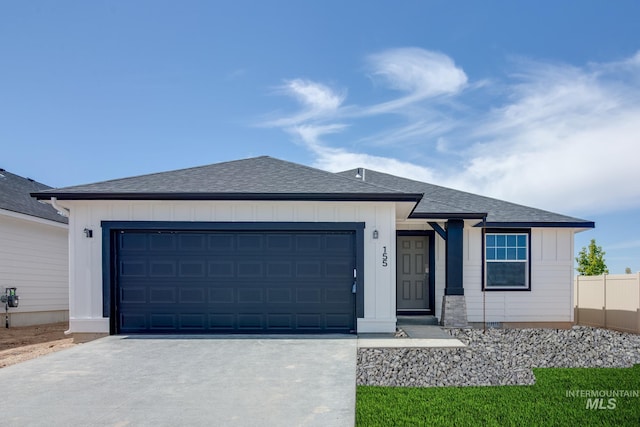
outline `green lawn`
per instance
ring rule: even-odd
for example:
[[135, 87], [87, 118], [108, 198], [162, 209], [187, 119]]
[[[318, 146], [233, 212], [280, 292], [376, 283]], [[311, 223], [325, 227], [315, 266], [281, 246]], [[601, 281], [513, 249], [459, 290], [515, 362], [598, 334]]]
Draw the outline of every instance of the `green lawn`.
[[[593, 390], [609, 392], [620, 390], [640, 393], [640, 364], [630, 368], [539, 368], [533, 370], [536, 377], [536, 384], [532, 386], [400, 388], [388, 387], [358, 386], [357, 391], [356, 426], [429, 426], [434, 425], [477, 426], [481, 425], [498, 426], [589, 426], [593, 425], [640, 426], [640, 397], [615, 397], [609, 402], [610, 396], [604, 396], [601, 405], [595, 396], [590, 400], [587, 395], [567, 396], [569, 391], [581, 390], [586, 394]], [[593, 409], [587, 408], [588, 403], [597, 406]]]

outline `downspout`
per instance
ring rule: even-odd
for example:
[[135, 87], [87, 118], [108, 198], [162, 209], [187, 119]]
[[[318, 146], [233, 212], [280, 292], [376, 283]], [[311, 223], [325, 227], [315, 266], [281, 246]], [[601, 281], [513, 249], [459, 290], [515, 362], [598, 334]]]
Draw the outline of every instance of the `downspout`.
[[[483, 300], [483, 334], [486, 334], [487, 325], [486, 322], [486, 291], [485, 287], [486, 285], [484, 276], [481, 278], [483, 284], [482, 288]], [[482, 221], [482, 244], [481, 246], [484, 253], [485, 251], [485, 238], [486, 218], [486, 214]], [[485, 258], [486, 254], [482, 254], [483, 264], [483, 276], [486, 275], [486, 262]]]
[[61, 206], [57, 204], [57, 198], [55, 197], [51, 197], [51, 205], [63, 216], [68, 218], [70, 213], [69, 209], [62, 207]]
[[[57, 198], [52, 196], [50, 201], [53, 208], [54, 207], [58, 212], [58, 213], [65, 217], [69, 218], [70, 212], [70, 210], [61, 206], [57, 204]], [[63, 332], [66, 336], [71, 334], [70, 322], [69, 324], [69, 329]], [[71, 251], [71, 245], [69, 245], [69, 251]], [[70, 270], [68, 274], [71, 274]], [[70, 257], [70, 252], [69, 255]]]

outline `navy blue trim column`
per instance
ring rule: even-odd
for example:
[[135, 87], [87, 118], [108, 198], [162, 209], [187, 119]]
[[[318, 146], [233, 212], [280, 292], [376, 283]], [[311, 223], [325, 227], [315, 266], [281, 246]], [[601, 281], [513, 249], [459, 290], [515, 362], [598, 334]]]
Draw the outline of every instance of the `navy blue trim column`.
[[[463, 277], [463, 258], [464, 254], [463, 245], [464, 236], [463, 232], [464, 226], [464, 219], [449, 219], [446, 224], [446, 270], [445, 293], [443, 297], [441, 309], [440, 324], [445, 327], [468, 327], [466, 303], [464, 294]], [[436, 230], [441, 227], [434, 227]]]
[[447, 241], [446, 242], [446, 276], [445, 295], [464, 295], [463, 278], [463, 236], [464, 220], [452, 219], [447, 221], [446, 228]]

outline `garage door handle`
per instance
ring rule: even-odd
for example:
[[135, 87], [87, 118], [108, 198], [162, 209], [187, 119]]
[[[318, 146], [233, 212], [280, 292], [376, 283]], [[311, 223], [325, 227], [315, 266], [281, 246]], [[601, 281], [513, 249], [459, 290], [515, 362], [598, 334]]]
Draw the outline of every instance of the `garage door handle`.
[[355, 281], [354, 282], [352, 286], [352, 293], [355, 294], [356, 294], [357, 285]]

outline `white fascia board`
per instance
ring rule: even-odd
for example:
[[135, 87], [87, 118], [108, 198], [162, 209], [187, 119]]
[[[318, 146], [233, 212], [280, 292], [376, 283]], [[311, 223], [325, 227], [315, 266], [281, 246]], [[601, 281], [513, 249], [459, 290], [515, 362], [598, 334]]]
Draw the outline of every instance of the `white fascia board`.
[[9, 217], [33, 222], [47, 225], [65, 229], [68, 229], [68, 224], [33, 216], [7, 210], [0, 208], [0, 215], [3, 215]]

